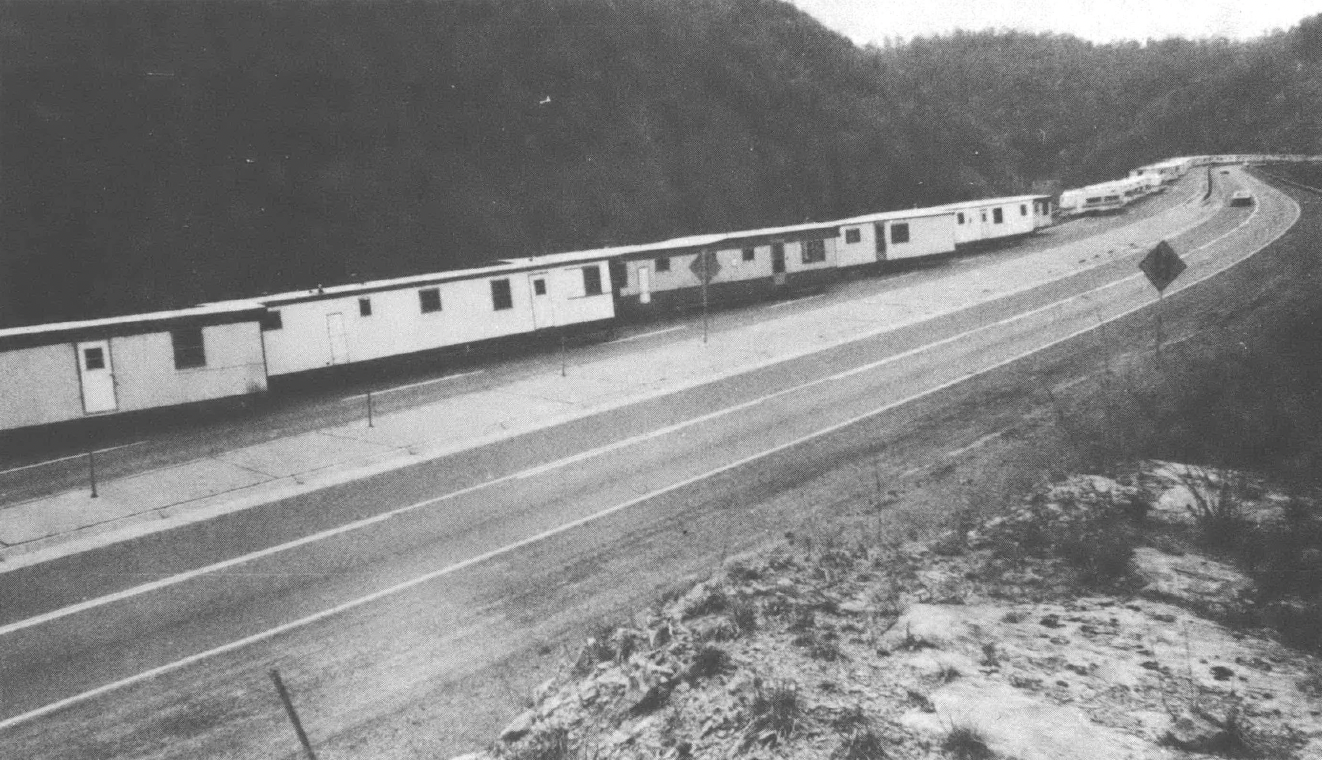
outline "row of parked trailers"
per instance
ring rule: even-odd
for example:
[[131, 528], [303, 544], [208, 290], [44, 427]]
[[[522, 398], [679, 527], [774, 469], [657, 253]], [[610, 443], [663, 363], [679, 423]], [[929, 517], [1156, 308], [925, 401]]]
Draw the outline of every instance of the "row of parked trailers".
[[1045, 195], [1025, 195], [866, 215], [845, 220], [687, 237], [652, 243], [500, 261], [485, 267], [284, 293], [167, 312], [0, 330], [0, 376], [7, 379], [0, 410], [0, 431], [97, 416], [194, 403], [262, 392], [281, 379], [403, 356], [530, 336], [610, 330], [617, 321], [709, 303], [751, 300], [782, 292], [824, 287], [843, 271], [880, 269], [890, 262], [939, 256], [965, 247], [1002, 242], [1025, 236], [1053, 223], [1052, 198]]

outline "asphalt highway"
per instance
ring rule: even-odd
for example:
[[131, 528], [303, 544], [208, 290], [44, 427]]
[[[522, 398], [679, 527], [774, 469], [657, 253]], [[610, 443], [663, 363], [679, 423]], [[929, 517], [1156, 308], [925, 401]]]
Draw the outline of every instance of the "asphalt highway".
[[[296, 754], [264, 674], [278, 666], [310, 711], [306, 721], [314, 735], [338, 737], [335, 757], [403, 757], [455, 744], [431, 727], [411, 738], [404, 727], [422, 699], [458, 699], [490, 689], [511, 655], [683, 573], [698, 570], [711, 554], [776, 533], [794, 507], [776, 498], [838, 464], [894, 446], [968, 400], [969, 384], [1044, 350], [1067, 354], [1070, 340], [1152, 304], [1154, 292], [1135, 270], [1138, 252], [1124, 260], [1007, 299], [711, 384], [680, 398], [659, 398], [490, 446], [173, 531], [0, 575], [0, 743], [22, 757], [266, 757]], [[1213, 275], [1283, 234], [1296, 220], [1298, 207], [1287, 196], [1239, 175], [1259, 201], [1252, 209], [1228, 209], [1175, 241], [1190, 265], [1181, 285]], [[975, 442], [1015, 416], [1011, 408], [936, 437], [949, 450]]]

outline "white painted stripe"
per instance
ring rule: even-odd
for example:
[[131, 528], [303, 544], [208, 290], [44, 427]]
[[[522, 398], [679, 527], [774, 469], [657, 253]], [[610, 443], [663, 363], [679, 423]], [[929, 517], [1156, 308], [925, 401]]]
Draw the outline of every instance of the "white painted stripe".
[[[1097, 329], [1091, 325], [1056, 340], [961, 377], [885, 405], [801, 437], [649, 493], [476, 556], [299, 619], [84, 692], [0, 721], [0, 730], [222, 654], [234, 651], [415, 587], [598, 520], [648, 500], [854, 425], [858, 422], [950, 388]], [[180, 582], [174, 578], [189, 578], [334, 535], [388, 519], [393, 516], [519, 477], [513, 474], [301, 539], [195, 571], [149, 584], [0, 628], [2, 635], [73, 613], [65, 610], [80, 611], [142, 593], [137, 589], [160, 588]], [[1077, 299], [1142, 277], [1140, 272], [1086, 293], [1056, 302], [869, 365], [873, 367], [1065, 304]], [[1170, 292], [1182, 290], [1217, 275], [1241, 263], [1280, 238], [1297, 220], [1301, 212], [1297, 203], [1285, 196], [1294, 207], [1294, 218], [1286, 228], [1254, 250], [1195, 281], [1188, 281]], [[1229, 232], [1185, 254], [1208, 247], [1244, 227], [1257, 215], [1260, 204], [1248, 218]], [[1114, 316], [1111, 322], [1151, 306], [1145, 303]], [[783, 390], [742, 406], [783, 395]], [[562, 460], [566, 464], [586, 458], [580, 455]], [[834, 377], [843, 377], [866, 369], [856, 368]], [[798, 388], [826, 381], [821, 379]]]
[[794, 305], [818, 298], [824, 297], [826, 293], [821, 293], [813, 295], [774, 303], [766, 306], [765, 305], [764, 310], [769, 310]]
[[677, 326], [675, 327], [652, 331], [624, 338], [616, 339], [608, 342], [613, 344], [633, 341], [673, 332], [681, 330], [688, 329], [688, 326]]
[[[468, 372], [455, 374], [420, 382], [371, 391], [372, 395], [380, 395], [429, 385], [484, 373], [486, 370], [477, 370]], [[343, 398], [341, 401], [347, 401], [360, 399], [364, 399], [368, 394], [365, 393]]]
[[[0, 471], [0, 475], [6, 474], [62, 462], [87, 457], [87, 452], [31, 464]], [[136, 446], [146, 443], [148, 441], [140, 441], [132, 443], [95, 450], [91, 453], [103, 453]]]
[[980, 447], [1005, 434], [1009, 429], [994, 432], [981, 437], [969, 444], [946, 453], [945, 457], [952, 459]]

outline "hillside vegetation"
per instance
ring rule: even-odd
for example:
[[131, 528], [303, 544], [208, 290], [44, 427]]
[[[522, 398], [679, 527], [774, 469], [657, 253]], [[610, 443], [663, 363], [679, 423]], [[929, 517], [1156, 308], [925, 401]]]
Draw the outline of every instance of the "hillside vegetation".
[[207, 300], [458, 267], [497, 258], [859, 213], [1027, 189], [1035, 178], [1063, 178], [1067, 183], [1108, 177], [1146, 160], [1175, 154], [1227, 150], [1322, 151], [1322, 16], [1280, 35], [1250, 43], [1180, 41], [1099, 46], [1061, 35], [963, 34], [882, 49], [859, 49], [784, 2], [762, 0], [454, 0], [430, 3], [7, 3], [0, 7], [0, 205], [0, 324], [11, 325], [183, 306]]

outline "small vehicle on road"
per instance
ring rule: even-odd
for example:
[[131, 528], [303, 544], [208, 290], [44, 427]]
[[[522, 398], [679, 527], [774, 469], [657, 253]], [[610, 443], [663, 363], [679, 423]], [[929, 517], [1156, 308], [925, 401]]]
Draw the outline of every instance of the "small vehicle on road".
[[1254, 202], [1252, 193], [1246, 190], [1241, 190], [1233, 193], [1230, 200], [1229, 206], [1252, 206]]

